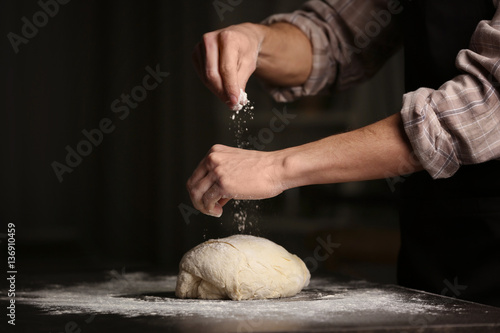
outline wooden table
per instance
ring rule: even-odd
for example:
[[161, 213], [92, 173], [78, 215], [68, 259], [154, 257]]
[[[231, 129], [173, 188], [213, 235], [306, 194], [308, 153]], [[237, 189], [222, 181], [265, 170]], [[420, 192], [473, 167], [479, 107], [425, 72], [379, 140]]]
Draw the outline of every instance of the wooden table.
[[[75, 333], [98, 332], [326, 332], [500, 332], [500, 308], [492, 307], [390, 285], [382, 285], [359, 281], [342, 281], [332, 278], [313, 278], [309, 287], [295, 297], [283, 299], [248, 301], [233, 301], [181, 300], [174, 297], [175, 275], [109, 272], [104, 274], [66, 276], [66, 275], [38, 277], [18, 286], [16, 297], [16, 327], [8, 326], [8, 332], [64, 332]], [[6, 301], [6, 294], [2, 293], [2, 309]]]

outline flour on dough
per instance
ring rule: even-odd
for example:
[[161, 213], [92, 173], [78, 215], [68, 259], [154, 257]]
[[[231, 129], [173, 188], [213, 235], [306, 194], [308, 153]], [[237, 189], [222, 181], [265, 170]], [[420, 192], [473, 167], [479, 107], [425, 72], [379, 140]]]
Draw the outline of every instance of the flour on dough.
[[309, 284], [310, 274], [304, 262], [298, 257], [290, 253], [282, 247], [264, 238], [247, 235], [234, 235], [226, 238], [207, 241], [193, 248], [184, 255], [179, 266], [180, 271], [177, 279], [176, 296], [180, 298], [225, 299], [239, 300], [290, 297], [295, 295]]

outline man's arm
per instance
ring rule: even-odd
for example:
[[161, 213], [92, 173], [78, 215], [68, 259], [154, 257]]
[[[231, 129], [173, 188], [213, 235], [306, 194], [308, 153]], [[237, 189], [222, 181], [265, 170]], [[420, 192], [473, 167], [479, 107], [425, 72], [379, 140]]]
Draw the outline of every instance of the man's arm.
[[220, 145], [214, 146], [189, 179], [187, 185], [194, 206], [203, 213], [214, 216], [221, 216], [224, 204], [231, 199], [261, 199], [273, 197], [288, 189], [305, 185], [367, 180], [405, 174], [422, 169], [420, 163], [413, 157], [411, 147], [404, 132], [400, 115], [396, 114], [381, 121], [357, 130], [333, 136], [314, 142], [299, 146], [272, 152], [249, 151]]
[[[398, 25], [402, 6], [397, 2], [386, 0], [369, 1], [363, 0], [319, 0], [306, 2], [301, 9], [289, 14], [276, 14], [265, 20], [263, 25], [247, 23], [232, 26], [205, 34], [193, 53], [194, 64], [202, 80], [212, 92], [231, 107], [237, 103], [240, 89], [245, 90], [246, 83], [254, 71], [271, 87], [273, 97], [281, 102], [290, 101], [299, 97], [316, 94], [333, 86], [341, 89], [349, 87], [373, 75], [383, 64], [401, 45], [402, 35]], [[368, 27], [375, 28], [377, 32], [367, 31]]]
[[331, 136], [321, 140], [285, 150], [283, 182], [289, 188], [314, 184], [323, 184], [378, 179], [415, 172], [422, 170], [421, 164], [413, 155], [411, 146], [404, 131], [400, 115], [397, 113], [385, 119], [365, 127], [349, 132]]
[[433, 178], [445, 178], [453, 176], [461, 165], [476, 164], [500, 158], [500, 9], [499, 7], [491, 21], [481, 21], [473, 34], [469, 49], [460, 51], [456, 60], [457, 67], [464, 73], [445, 83], [438, 89], [421, 88], [404, 96], [401, 114], [406, 132], [418, 158]]

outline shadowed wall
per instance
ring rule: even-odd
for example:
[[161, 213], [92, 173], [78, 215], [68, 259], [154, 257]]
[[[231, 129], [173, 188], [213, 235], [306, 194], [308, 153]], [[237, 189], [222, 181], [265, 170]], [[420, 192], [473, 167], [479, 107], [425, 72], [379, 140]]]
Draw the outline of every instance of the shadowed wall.
[[[73, 1], [60, 5], [44, 24], [41, 5], [35, 1], [9, 1], [1, 1], [0, 14], [1, 41], [0, 45], [1, 103], [1, 154], [2, 195], [0, 217], [4, 234], [8, 221], [17, 226], [18, 261], [33, 271], [95, 269], [158, 267], [175, 270], [180, 257], [189, 248], [209, 237], [217, 237], [231, 233], [235, 230], [228, 217], [220, 221], [191, 212], [185, 185], [186, 180], [210, 146], [217, 142], [233, 144], [227, 121], [229, 112], [199, 81], [191, 64], [191, 51], [203, 33], [243, 21], [257, 22], [274, 12], [291, 11], [304, 1], [243, 1], [227, 10], [218, 12], [212, 1]], [[334, 100], [312, 101], [291, 105], [292, 110], [332, 108], [364, 110], [357, 113], [351, 110], [335, 130], [366, 124], [397, 110], [399, 99], [382, 88], [400, 83], [400, 64], [397, 60], [373, 85], [361, 87]], [[263, 204], [275, 215], [314, 217], [317, 212], [308, 208], [307, 203], [321, 201], [331, 194], [326, 186], [319, 190], [306, 190], [294, 197], [307, 204], [298, 212], [290, 211], [295, 191]], [[314, 139], [314, 134], [336, 132], [325, 126], [320, 132], [305, 128], [302, 122], [297, 122], [275, 140], [269, 149], [276, 149]], [[247, 90], [256, 105], [256, 111], [263, 114], [252, 130], [256, 131], [267, 123], [273, 107], [283, 108], [272, 102], [256, 80], [251, 80]], [[374, 188], [388, 195], [388, 190], [383, 183], [333, 189], [343, 197], [369, 208], [360, 198]], [[316, 245], [305, 246], [322, 228], [313, 226], [307, 233], [309, 238], [302, 242], [286, 237], [295, 251], [311, 251]], [[41, 25], [21, 42], [9, 32], [23, 37], [24, 17], [33, 24], [34, 14]], [[281, 234], [288, 226], [276, 224], [275, 229], [261, 226], [264, 235]], [[68, 151], [80, 149], [81, 160], [73, 155], [66, 162]], [[337, 211], [323, 215], [338, 218]], [[395, 229], [392, 219], [388, 229]], [[373, 108], [374, 99], [380, 104]], [[359, 116], [368, 111], [371, 115]], [[49, 0], [40, 3], [55, 3]]]

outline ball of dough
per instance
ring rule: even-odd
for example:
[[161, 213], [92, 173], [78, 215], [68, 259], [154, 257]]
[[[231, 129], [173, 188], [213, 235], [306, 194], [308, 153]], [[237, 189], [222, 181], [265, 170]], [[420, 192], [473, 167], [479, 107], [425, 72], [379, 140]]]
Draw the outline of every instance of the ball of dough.
[[302, 260], [275, 243], [263, 238], [247, 235], [235, 235], [225, 238], [206, 241], [187, 252], [183, 257], [180, 263], [180, 271], [177, 279], [176, 296], [180, 298], [225, 299], [240, 300], [290, 297], [295, 295], [309, 284], [310, 274], [306, 266]]

